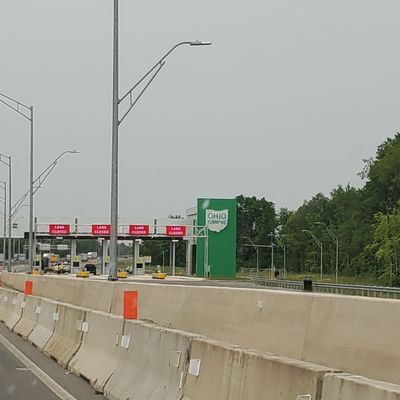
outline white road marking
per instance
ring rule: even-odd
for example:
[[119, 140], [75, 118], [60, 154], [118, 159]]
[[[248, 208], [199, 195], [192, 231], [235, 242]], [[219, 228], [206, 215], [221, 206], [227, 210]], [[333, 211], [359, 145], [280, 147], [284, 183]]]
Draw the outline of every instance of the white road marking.
[[0, 335], [0, 342], [20, 361], [38, 378], [54, 393], [62, 400], [78, 400], [68, 392], [54, 380], [42, 370], [27, 357], [18, 349], [1, 334]]

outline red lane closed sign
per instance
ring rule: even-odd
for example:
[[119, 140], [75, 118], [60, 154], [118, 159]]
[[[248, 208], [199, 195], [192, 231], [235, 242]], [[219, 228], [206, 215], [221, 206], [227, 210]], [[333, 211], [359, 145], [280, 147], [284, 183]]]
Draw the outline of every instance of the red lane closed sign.
[[186, 236], [186, 226], [167, 226], [166, 229], [166, 235], [169, 236], [176, 236], [181, 237]]
[[129, 234], [135, 236], [147, 236], [149, 233], [149, 225], [139, 225], [135, 224], [129, 226]]
[[110, 235], [111, 230], [109, 224], [104, 225], [94, 224], [92, 226], [92, 234], [95, 235]]
[[69, 235], [70, 233], [70, 225], [68, 224], [50, 224], [49, 227], [49, 234], [52, 235]]

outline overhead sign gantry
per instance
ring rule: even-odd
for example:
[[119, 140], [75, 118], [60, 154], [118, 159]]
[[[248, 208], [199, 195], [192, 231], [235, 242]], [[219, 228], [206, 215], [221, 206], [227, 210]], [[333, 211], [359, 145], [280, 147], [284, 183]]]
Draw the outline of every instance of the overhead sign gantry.
[[[204, 262], [208, 263], [208, 233], [208, 229], [204, 226], [173, 225], [145, 224], [136, 224], [119, 225], [118, 240], [123, 241], [133, 241], [134, 247], [134, 270], [136, 270], [136, 265], [140, 263], [140, 252], [139, 248], [141, 240], [145, 239], [160, 240], [169, 240], [171, 243], [172, 265], [173, 271], [175, 271], [175, 263], [176, 243], [180, 240], [184, 240], [188, 243], [201, 238], [206, 241], [207, 245], [204, 250]], [[111, 228], [109, 224], [80, 224], [75, 218], [75, 224], [59, 223], [43, 223], [36, 221], [34, 235], [35, 243], [42, 240], [49, 240], [53, 239], [64, 240], [70, 240], [71, 244], [70, 248], [71, 252], [70, 256], [73, 262], [77, 259], [76, 250], [76, 246], [77, 240], [88, 239], [94, 239], [101, 240], [103, 249], [102, 260], [102, 271], [105, 272], [108, 261], [108, 243], [111, 233]], [[75, 268], [80, 264], [75, 262]], [[206, 264], [203, 270], [207, 270]], [[28, 233], [24, 232], [27, 238]]]

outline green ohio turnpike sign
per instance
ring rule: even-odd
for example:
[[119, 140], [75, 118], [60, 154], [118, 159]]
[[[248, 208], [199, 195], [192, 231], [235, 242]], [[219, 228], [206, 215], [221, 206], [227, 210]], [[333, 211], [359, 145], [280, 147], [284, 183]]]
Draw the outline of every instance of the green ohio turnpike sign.
[[[214, 199], [200, 198], [197, 202], [197, 226], [206, 226], [208, 229], [208, 243], [205, 238], [197, 238], [196, 263], [196, 276], [205, 276], [225, 278], [234, 277], [236, 273], [236, 212], [237, 204], [236, 199]], [[205, 253], [207, 244], [208, 246], [208, 271], [205, 267]]]

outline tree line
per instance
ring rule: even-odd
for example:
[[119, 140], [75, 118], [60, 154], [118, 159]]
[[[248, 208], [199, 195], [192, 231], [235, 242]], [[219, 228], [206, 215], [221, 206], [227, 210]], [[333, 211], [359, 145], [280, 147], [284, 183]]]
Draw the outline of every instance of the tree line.
[[[251, 242], [260, 245], [269, 245], [271, 232], [279, 240], [286, 246], [286, 266], [289, 271], [301, 273], [318, 272], [320, 267], [320, 248], [305, 230], [311, 231], [323, 244], [323, 266], [325, 273], [335, 274], [335, 242], [323, 224], [339, 239], [339, 271], [340, 275], [372, 277], [381, 280], [383, 284], [400, 285], [399, 259], [400, 237], [400, 136], [398, 132], [393, 138], [389, 138], [378, 147], [375, 156], [363, 161], [363, 169], [359, 174], [365, 183], [360, 189], [350, 185], [334, 187], [329, 196], [319, 193], [303, 203], [297, 210], [277, 209], [273, 203], [261, 198], [238, 196], [237, 224], [238, 267], [255, 266], [255, 249], [247, 245]], [[268, 268], [271, 266], [271, 247], [259, 247], [259, 266]], [[275, 246], [275, 267], [282, 267], [283, 262], [282, 248]]]

